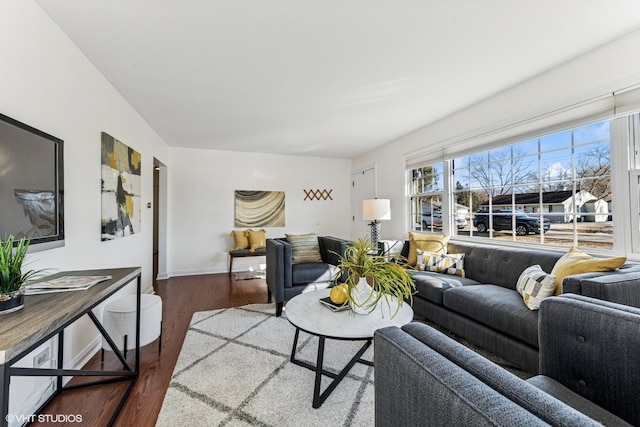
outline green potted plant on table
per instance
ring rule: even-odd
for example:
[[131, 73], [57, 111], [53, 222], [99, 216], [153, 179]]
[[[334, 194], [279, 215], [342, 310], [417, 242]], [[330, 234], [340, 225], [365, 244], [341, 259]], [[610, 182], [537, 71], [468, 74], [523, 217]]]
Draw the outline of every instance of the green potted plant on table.
[[18, 241], [15, 250], [13, 249], [14, 241], [14, 236], [10, 235], [4, 241], [0, 240], [0, 314], [16, 311], [22, 308], [24, 304], [24, 285], [38, 273], [38, 271], [30, 270], [23, 273], [22, 271], [29, 243], [28, 238], [23, 238]]
[[344, 254], [340, 258], [335, 279], [341, 278], [346, 272], [347, 300], [352, 312], [359, 314], [366, 314], [371, 313], [382, 298], [389, 306], [392, 299], [397, 302], [391, 317], [395, 315], [405, 301], [412, 302], [412, 296], [415, 292], [415, 284], [412, 278], [411, 270], [402, 259], [391, 261], [385, 256], [379, 255], [368, 239], [359, 239], [348, 244]]

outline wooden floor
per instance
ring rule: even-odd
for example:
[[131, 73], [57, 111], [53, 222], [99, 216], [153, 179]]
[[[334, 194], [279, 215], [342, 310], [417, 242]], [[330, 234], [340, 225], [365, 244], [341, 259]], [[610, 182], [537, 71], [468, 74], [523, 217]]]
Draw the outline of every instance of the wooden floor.
[[[114, 425], [119, 426], [154, 426], [193, 312], [267, 302], [267, 289], [265, 280], [245, 280], [235, 281], [226, 274], [215, 274], [173, 278], [157, 282], [157, 294], [161, 296], [163, 301], [163, 325], [162, 352], [158, 354], [158, 344], [157, 340], [141, 349], [140, 377]], [[82, 423], [55, 423], [56, 426], [106, 426], [128, 383], [123, 382], [64, 392], [56, 397], [42, 412], [60, 420], [60, 415], [82, 415]], [[113, 353], [106, 351], [104, 365], [100, 360], [99, 352], [86, 364], [85, 369], [122, 369]], [[129, 351], [127, 359], [133, 365], [135, 360], [134, 352]], [[37, 426], [53, 425], [49, 423], [32, 423]], [[80, 382], [74, 378], [71, 383]]]

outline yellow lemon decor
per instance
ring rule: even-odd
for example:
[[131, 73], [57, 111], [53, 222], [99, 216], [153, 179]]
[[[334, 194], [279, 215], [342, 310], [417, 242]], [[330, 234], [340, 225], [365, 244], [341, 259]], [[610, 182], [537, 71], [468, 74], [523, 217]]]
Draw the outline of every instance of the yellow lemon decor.
[[348, 297], [348, 288], [346, 284], [342, 283], [332, 288], [330, 292], [330, 299], [332, 303], [337, 304], [343, 304], [347, 301]]

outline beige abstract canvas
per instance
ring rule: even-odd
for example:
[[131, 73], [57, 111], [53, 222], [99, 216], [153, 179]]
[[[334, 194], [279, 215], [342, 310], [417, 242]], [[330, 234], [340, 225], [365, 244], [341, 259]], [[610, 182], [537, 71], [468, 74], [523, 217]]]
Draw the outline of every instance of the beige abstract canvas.
[[285, 193], [281, 191], [245, 191], [235, 190], [235, 227], [285, 227]]

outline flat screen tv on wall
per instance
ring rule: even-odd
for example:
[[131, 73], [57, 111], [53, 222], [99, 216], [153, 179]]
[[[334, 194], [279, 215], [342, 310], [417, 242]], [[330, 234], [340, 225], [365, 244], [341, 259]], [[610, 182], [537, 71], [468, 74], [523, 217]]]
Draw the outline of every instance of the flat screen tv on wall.
[[64, 246], [63, 175], [63, 141], [27, 125], [0, 114], [0, 238], [5, 239], [9, 235], [14, 235], [18, 239], [25, 236], [31, 239], [30, 250], [35, 251]]

